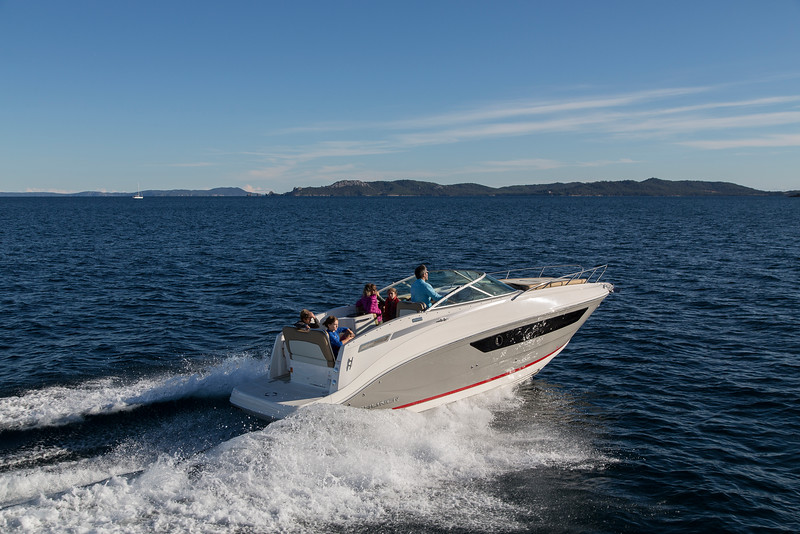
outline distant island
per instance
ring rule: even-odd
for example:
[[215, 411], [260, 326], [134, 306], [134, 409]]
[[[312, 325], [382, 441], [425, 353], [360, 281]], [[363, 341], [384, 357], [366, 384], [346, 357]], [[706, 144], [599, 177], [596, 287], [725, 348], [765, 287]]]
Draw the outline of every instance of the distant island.
[[767, 192], [726, 182], [688, 181], [671, 181], [654, 178], [650, 178], [639, 182], [631, 180], [613, 181], [558, 183], [510, 186], [495, 188], [474, 183], [447, 185], [410, 180], [364, 182], [356, 180], [343, 180], [328, 186], [318, 187], [297, 187], [283, 196], [319, 196], [351, 197], [356, 196], [434, 196], [438, 197], [457, 196], [778, 196], [787, 195], [787, 192]]
[[[709, 196], [800, 196], [800, 191], [776, 192], [763, 191], [727, 182], [689, 181], [672, 181], [655, 178], [650, 178], [639, 182], [633, 180], [586, 182], [578, 182], [507, 186], [497, 188], [471, 183], [448, 185], [412, 180], [378, 181], [342, 180], [327, 186], [315, 187], [295, 187], [292, 191], [281, 194], [272, 193], [262, 194], [249, 192], [237, 187], [228, 187], [205, 190], [150, 190], [141, 192], [144, 197], [278, 197], [408, 197], [412, 196], [445, 197], [484, 196], [661, 196], [684, 197]], [[84, 192], [70, 194], [48, 193], [0, 193], [1, 197], [124, 197], [134, 195], [129, 193]]]
[[[147, 197], [227, 197], [250, 196], [265, 196], [260, 194], [249, 193], [238, 187], [224, 187], [205, 190], [188, 190], [184, 189], [170, 190], [149, 190], [141, 191], [142, 196]], [[115, 192], [111, 193], [107, 192], [85, 191], [87, 192], [71, 193], [25, 192], [26, 193], [5, 192], [0, 192], [0, 197], [131, 197], [137, 192]]]

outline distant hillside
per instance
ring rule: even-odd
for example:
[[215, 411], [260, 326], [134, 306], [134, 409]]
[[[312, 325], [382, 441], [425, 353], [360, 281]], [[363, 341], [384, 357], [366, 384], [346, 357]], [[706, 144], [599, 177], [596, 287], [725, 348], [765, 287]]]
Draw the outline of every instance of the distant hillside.
[[[221, 187], [207, 190], [188, 190], [184, 189], [168, 190], [150, 190], [141, 192], [144, 197], [206, 197], [210, 196], [225, 197], [249, 196], [247, 192], [237, 187]], [[134, 193], [113, 193], [84, 192], [78, 193], [70, 196], [132, 196]]]
[[[143, 197], [201, 197], [216, 196], [220, 197], [243, 196], [248, 196], [247, 192], [237, 187], [222, 187], [206, 190], [188, 190], [184, 189], [170, 190], [158, 190], [142, 191]], [[99, 193], [88, 192], [84, 193], [79, 193], [72, 196], [132, 196], [132, 193], [110, 194], [111, 195]]]
[[329, 186], [315, 187], [296, 187], [284, 196], [480, 196], [496, 194], [496, 189], [478, 184], [440, 185], [435, 183], [410, 180], [364, 182], [356, 180], [343, 180]]
[[409, 180], [364, 182], [355, 180], [340, 181], [328, 186], [318, 187], [297, 187], [283, 196], [332, 196], [341, 197], [364, 196], [509, 196], [516, 195], [581, 196], [770, 196], [781, 195], [785, 193], [766, 192], [726, 182], [682, 181], [669, 181], [656, 178], [651, 178], [640, 182], [629, 180], [620, 181], [578, 182], [512, 186], [494, 188], [477, 184], [440, 185], [435, 183]]
[[[188, 190], [184, 189], [172, 190], [147, 190], [141, 192], [144, 197], [207, 197], [211, 196], [218, 197], [230, 197], [253, 196], [253, 194], [247, 192], [237, 187], [221, 187], [207, 190]], [[29, 196], [46, 197], [132, 197], [135, 193], [113, 193], [89, 191], [69, 194], [51, 193], [10, 193], [0, 192], [0, 196], [11, 197], [25, 197]]]

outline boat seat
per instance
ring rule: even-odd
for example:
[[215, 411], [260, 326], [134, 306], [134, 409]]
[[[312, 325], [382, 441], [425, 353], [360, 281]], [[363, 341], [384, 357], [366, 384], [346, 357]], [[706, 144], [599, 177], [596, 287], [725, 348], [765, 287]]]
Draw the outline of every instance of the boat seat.
[[284, 327], [282, 332], [289, 351], [290, 359], [300, 362], [321, 366], [334, 367], [336, 359], [332, 350], [327, 332], [321, 329], [299, 330], [293, 327]]
[[339, 323], [340, 327], [350, 328], [354, 333], [357, 336], [363, 333], [370, 328], [376, 325], [376, 314], [363, 314], [365, 315], [339, 317]]
[[397, 317], [401, 317], [405, 315], [408, 315], [422, 312], [426, 309], [426, 305], [424, 303], [420, 303], [400, 300], [397, 305]]

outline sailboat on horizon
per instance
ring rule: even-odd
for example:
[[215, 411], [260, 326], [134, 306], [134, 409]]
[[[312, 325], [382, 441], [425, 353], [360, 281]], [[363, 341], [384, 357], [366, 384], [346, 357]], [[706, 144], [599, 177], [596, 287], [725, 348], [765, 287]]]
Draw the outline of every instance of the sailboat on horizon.
[[140, 188], [140, 184], [137, 183], [137, 193], [134, 197], [133, 195], [133, 199], [143, 199], [143, 197], [141, 194]]

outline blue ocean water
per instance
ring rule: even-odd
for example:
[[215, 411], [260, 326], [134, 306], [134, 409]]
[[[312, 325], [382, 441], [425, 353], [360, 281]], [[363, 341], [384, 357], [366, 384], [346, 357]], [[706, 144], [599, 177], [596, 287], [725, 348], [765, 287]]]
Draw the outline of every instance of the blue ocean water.
[[[800, 331], [800, 200], [787, 198], [250, 198], [2, 198], [0, 211], [0, 531], [190, 532], [796, 532], [800, 530]], [[604, 279], [617, 287], [566, 348], [537, 378], [515, 390], [501, 390], [421, 414], [316, 406], [269, 425], [231, 408], [227, 396], [237, 383], [264, 370], [276, 332], [304, 307], [319, 311], [356, 300], [365, 281], [383, 285], [406, 276], [423, 261], [431, 268], [459, 267], [491, 270], [549, 264], [610, 264]]]

